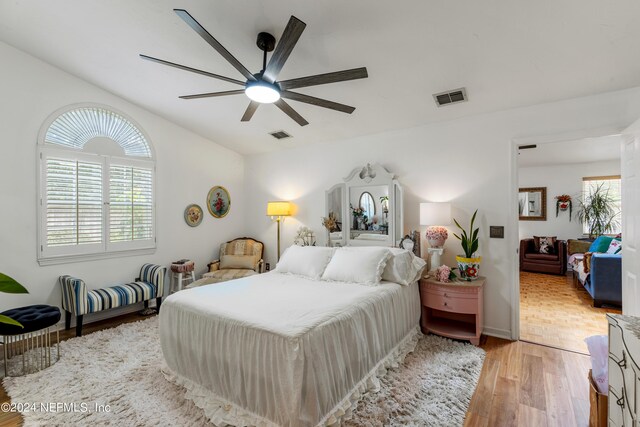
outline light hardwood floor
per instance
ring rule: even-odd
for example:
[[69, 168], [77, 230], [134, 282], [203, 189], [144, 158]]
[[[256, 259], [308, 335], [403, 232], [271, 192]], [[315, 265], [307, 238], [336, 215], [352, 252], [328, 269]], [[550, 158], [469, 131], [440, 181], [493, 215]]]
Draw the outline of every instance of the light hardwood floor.
[[609, 308], [594, 308], [592, 299], [583, 287], [574, 285], [571, 275], [563, 276], [526, 272], [520, 272], [520, 339], [562, 349], [588, 354], [584, 338], [593, 335], [607, 335], [608, 331], [606, 313], [621, 313], [620, 310]]
[[[496, 338], [483, 336], [481, 346], [487, 353], [478, 386], [473, 396], [464, 426], [587, 426], [589, 410], [587, 373], [589, 368], [589, 360], [587, 356], [523, 342], [512, 342]], [[142, 319], [136, 313], [86, 325], [82, 333], [86, 334]], [[17, 426], [23, 425], [21, 414], [0, 412], [0, 427]], [[3, 387], [0, 386], [0, 404], [10, 400]], [[74, 336], [74, 330], [62, 331], [61, 339], [67, 339]]]

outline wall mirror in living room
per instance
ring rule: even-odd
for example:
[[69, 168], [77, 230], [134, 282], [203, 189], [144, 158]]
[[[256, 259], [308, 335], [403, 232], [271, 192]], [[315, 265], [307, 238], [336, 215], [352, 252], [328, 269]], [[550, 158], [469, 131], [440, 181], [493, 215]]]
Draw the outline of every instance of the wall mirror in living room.
[[533, 187], [531, 188], [519, 188], [518, 206], [520, 219], [522, 221], [547, 221], [547, 216], [546, 207], [547, 191], [546, 187]]
[[[622, 301], [622, 256], [619, 247], [624, 241], [615, 237], [620, 229], [595, 226], [617, 221], [621, 207], [621, 136], [616, 135], [554, 142], [536, 142], [535, 148], [520, 150], [518, 158], [519, 210], [519, 240], [520, 340], [587, 354], [588, 350], [584, 338], [595, 335], [604, 335], [608, 333], [606, 313], [620, 313]], [[602, 212], [612, 214], [611, 218], [602, 216]], [[609, 209], [602, 209], [605, 202], [610, 204]]]

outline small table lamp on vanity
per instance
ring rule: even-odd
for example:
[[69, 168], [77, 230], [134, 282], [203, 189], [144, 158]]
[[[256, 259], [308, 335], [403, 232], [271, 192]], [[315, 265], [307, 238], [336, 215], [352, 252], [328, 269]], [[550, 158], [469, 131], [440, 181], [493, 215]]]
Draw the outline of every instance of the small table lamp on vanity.
[[277, 221], [277, 261], [279, 261], [280, 255], [280, 225], [281, 221], [283, 221], [285, 217], [291, 215], [291, 203], [287, 201], [273, 201], [267, 203], [267, 216], [270, 216], [272, 220]]
[[448, 236], [446, 225], [450, 225], [451, 221], [451, 207], [450, 203], [420, 203], [420, 225], [427, 225], [426, 236], [429, 246], [427, 250], [431, 259], [429, 271], [431, 272], [441, 265], [440, 258], [444, 250], [444, 244]]

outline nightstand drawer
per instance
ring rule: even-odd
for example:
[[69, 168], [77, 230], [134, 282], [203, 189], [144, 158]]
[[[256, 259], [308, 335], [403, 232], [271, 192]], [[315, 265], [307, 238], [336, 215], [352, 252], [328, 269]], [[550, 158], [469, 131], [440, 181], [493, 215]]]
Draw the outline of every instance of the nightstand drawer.
[[447, 298], [453, 298], [457, 299], [461, 298], [468, 299], [477, 299], [478, 295], [477, 291], [475, 289], [469, 290], [461, 290], [448, 288], [446, 289], [433, 286], [429, 286], [424, 289], [424, 293], [437, 296], [441, 296]]
[[457, 298], [430, 292], [423, 293], [422, 304], [427, 307], [439, 310], [457, 313], [473, 314], [478, 313], [478, 303], [477, 298]]

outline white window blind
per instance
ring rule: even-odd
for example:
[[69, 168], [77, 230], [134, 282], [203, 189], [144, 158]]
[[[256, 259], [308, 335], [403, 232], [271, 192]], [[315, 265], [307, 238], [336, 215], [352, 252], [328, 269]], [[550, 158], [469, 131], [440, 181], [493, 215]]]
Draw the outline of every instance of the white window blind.
[[109, 175], [109, 239], [110, 243], [132, 241], [149, 240], [153, 238], [153, 169], [141, 168], [111, 164]]
[[101, 244], [103, 240], [102, 164], [54, 158], [46, 158], [46, 246], [51, 247], [57, 247], [75, 245]]

